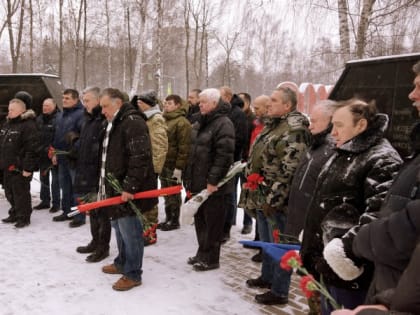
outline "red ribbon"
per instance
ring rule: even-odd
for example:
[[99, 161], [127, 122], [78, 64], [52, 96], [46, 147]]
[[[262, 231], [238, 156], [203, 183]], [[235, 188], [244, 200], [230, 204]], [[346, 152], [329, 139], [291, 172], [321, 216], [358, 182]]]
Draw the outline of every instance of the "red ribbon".
[[[140, 199], [153, 198], [161, 196], [177, 194], [182, 190], [182, 185], [176, 185], [178, 186], [173, 186], [165, 188], [147, 191], [141, 192], [134, 194], [134, 199]], [[87, 212], [94, 209], [104, 207], [125, 203], [121, 198], [121, 196], [118, 196], [110, 198], [90, 203], [82, 204], [77, 206], [77, 210], [80, 212]]]

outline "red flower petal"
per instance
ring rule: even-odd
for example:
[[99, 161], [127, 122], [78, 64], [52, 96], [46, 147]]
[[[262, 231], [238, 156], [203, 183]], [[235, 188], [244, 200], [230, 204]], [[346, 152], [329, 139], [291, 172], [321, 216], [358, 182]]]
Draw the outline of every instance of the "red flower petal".
[[307, 298], [311, 298], [314, 293], [314, 292], [310, 287], [311, 285], [314, 281], [314, 279], [312, 275], [305, 275], [307, 276], [303, 276], [300, 281], [300, 287], [303, 292]]
[[297, 252], [293, 250], [290, 250], [283, 255], [280, 262], [280, 267], [285, 270], [288, 271], [289, 271], [294, 267], [292, 266], [296, 264], [300, 266], [302, 265], [302, 263], [301, 258]]

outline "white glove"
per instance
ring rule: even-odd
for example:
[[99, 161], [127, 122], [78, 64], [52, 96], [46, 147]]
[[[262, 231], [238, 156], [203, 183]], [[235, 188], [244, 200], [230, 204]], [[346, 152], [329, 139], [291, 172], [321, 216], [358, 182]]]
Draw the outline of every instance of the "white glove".
[[181, 181], [182, 175], [182, 171], [180, 169], [176, 169], [176, 167], [173, 172], [172, 178], [175, 180], [176, 180], [177, 184], [180, 184], [182, 180]]

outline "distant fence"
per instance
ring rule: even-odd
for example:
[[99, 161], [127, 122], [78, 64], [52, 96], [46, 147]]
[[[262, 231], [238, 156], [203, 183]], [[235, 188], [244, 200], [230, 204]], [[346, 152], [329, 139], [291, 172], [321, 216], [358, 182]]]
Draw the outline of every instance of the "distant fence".
[[298, 102], [297, 107], [299, 111], [307, 114], [311, 112], [312, 107], [319, 101], [322, 100], [327, 99], [329, 94], [333, 87], [333, 85], [329, 85], [306, 83], [302, 83], [299, 87], [296, 83], [288, 81], [279, 83], [277, 87], [287, 87], [291, 89], [297, 93]]

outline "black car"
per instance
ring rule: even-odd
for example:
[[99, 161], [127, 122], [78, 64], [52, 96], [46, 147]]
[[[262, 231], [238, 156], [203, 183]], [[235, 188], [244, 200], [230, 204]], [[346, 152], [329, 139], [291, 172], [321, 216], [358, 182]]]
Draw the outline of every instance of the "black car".
[[25, 91], [31, 94], [33, 98], [33, 110], [39, 115], [42, 111], [42, 103], [44, 99], [49, 97], [54, 99], [59, 107], [62, 108], [62, 93], [64, 89], [60, 79], [58, 76], [46, 74], [0, 74], [0, 121], [3, 121], [7, 115], [9, 102], [18, 91]]

